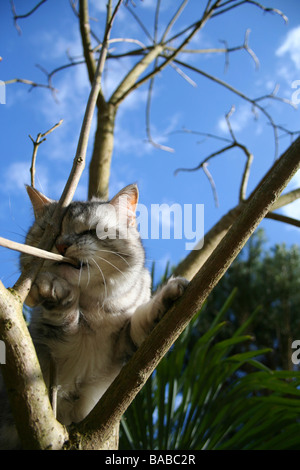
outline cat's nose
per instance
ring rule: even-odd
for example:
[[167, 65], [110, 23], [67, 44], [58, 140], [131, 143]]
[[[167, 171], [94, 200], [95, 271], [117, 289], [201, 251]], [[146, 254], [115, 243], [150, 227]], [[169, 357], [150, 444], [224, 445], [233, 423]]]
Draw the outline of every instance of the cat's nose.
[[56, 243], [56, 248], [60, 254], [64, 256], [69, 246], [68, 244], [64, 243]]

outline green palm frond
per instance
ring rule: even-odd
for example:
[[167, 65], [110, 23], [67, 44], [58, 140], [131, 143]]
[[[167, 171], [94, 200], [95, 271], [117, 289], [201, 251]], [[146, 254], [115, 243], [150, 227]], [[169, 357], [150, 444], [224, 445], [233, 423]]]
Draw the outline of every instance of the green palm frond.
[[[193, 335], [201, 310], [156, 369], [125, 414], [121, 424], [120, 449], [180, 450], [221, 449], [300, 449], [300, 372], [273, 371], [259, 362], [258, 358], [267, 353], [269, 349], [253, 350], [252, 337], [243, 334], [250, 320], [236, 331], [232, 337], [218, 342], [218, 335], [225, 327], [224, 317], [237, 292], [233, 292], [224, 305], [206, 333], [196, 340]], [[237, 354], [232, 352], [236, 344], [250, 343], [251, 347]], [[253, 314], [252, 319], [258, 313], [257, 309]]]

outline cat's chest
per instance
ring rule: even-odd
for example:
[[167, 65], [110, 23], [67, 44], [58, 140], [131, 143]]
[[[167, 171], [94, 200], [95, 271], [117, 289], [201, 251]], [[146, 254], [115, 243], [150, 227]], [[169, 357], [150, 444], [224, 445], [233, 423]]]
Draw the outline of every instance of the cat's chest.
[[120, 327], [120, 319], [115, 318], [115, 321], [105, 319], [101, 321], [98, 316], [97, 320], [93, 322], [88, 322], [83, 318], [82, 323], [77, 333], [68, 338], [68, 340], [58, 346], [55, 353], [58, 366], [58, 373], [61, 379], [61, 383], [67, 384], [82, 383], [88, 381], [95, 380], [101, 376], [105, 377], [110, 375], [118, 365], [115, 362], [114, 349], [115, 339], [115, 335]]

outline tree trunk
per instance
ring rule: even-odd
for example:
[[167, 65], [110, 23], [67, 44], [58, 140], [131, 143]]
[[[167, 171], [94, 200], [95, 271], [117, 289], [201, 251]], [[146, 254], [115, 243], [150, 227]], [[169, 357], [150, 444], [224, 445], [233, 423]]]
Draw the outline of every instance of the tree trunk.
[[109, 184], [111, 160], [112, 156], [114, 140], [114, 127], [117, 108], [115, 106], [108, 103], [102, 103], [100, 108], [98, 108], [97, 119], [97, 126], [95, 135], [95, 139], [93, 151], [89, 169], [89, 183], [88, 198], [90, 199], [94, 196], [108, 201], [109, 191]]

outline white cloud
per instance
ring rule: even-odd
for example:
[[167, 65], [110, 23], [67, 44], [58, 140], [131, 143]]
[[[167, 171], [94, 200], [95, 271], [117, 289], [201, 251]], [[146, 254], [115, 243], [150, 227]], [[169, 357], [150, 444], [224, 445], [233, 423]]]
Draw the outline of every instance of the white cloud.
[[288, 32], [286, 37], [280, 47], [276, 51], [276, 56], [281, 57], [288, 55], [293, 62], [297, 70], [300, 70], [300, 26], [299, 26], [292, 29]]

